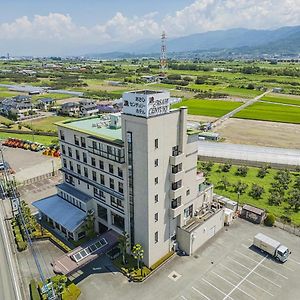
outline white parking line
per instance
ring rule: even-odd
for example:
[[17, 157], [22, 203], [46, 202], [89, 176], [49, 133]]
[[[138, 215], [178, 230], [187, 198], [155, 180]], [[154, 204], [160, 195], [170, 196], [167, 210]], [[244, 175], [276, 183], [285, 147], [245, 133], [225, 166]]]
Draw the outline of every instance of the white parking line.
[[206, 299], [208, 300], [212, 300], [210, 298], [205, 295], [197, 289], [193, 287], [191, 288], [198, 293]]
[[297, 261], [289, 257], [289, 260], [294, 261], [292, 262], [296, 262], [295, 263], [300, 265], [300, 262]]
[[181, 298], [184, 300], [188, 300], [188, 299], [181, 295]]
[[[250, 260], [256, 263], [258, 263], [258, 261], [253, 259], [246, 255], [236, 250], [234, 251], [239, 254], [244, 257], [245, 257]], [[276, 273], [276, 271], [264, 265], [260, 265], [263, 267], [272, 271]], [[295, 271], [294, 270], [290, 268], [283, 265], [281, 265], [282, 267], [287, 269], [291, 271]], [[283, 275], [282, 275], [278, 273], [277, 274], [285, 278], [285, 279], [289, 279]]]
[[[220, 275], [213, 271], [211, 273], [215, 274], [215, 275], [223, 280], [233, 286], [235, 286], [235, 284], [234, 284]], [[256, 298], [255, 298], [240, 288], [237, 289], [239, 290], [246, 295], [254, 300], [256, 300]]]
[[252, 245], [248, 246], [244, 244], [241, 244], [242, 246], [248, 249], [250, 249], [248, 248]]
[[[273, 297], [275, 296], [269, 292], [261, 287], [257, 285], [248, 279], [246, 281], [252, 285], [268, 294]], [[237, 276], [241, 278], [243, 278], [243, 276], [242, 276], [229, 268], [224, 265], [220, 263], [219, 265], [220, 265]]]
[[[252, 272], [254, 273], [260, 277], [271, 283], [276, 286], [280, 288], [281, 288], [281, 286], [275, 283], [269, 279], [262, 275], [257, 272]], [[229, 257], [228, 258], [230, 259], [237, 264], [238, 264], [248, 270], [251, 271], [251, 269], [247, 267], [233, 259]]]
[[233, 288], [223, 299], [224, 300], [230, 297], [230, 296], [235, 290], [239, 288], [239, 287], [255, 270], [256, 269], [259, 267], [268, 256], [267, 254], [250, 272]]
[[[209, 282], [203, 278], [202, 279], [203, 281], [214, 288], [222, 294], [226, 296], [226, 293], [225, 293], [218, 288], [214, 285]], [[230, 296], [229, 298], [233, 300], [232, 296], [231, 298]]]

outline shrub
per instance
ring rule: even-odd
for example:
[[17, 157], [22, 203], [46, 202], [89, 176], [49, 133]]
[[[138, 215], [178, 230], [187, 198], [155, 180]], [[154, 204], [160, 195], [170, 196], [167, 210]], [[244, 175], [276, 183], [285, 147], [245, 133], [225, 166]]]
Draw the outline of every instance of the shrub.
[[266, 219], [265, 217], [264, 224], [267, 226], [272, 227], [274, 225], [275, 221], [275, 216], [273, 214], [269, 213], [268, 212]]
[[37, 287], [36, 282], [33, 278], [30, 282], [29, 286], [30, 290], [30, 296], [31, 300], [40, 300], [42, 299], [39, 292]]
[[249, 193], [250, 196], [255, 199], [260, 199], [262, 194], [264, 193], [264, 188], [256, 184], [252, 184], [252, 187], [250, 192]]
[[80, 296], [81, 292], [79, 288], [73, 283], [69, 284], [71, 285], [66, 286], [68, 287], [62, 292], [62, 300], [76, 300]]
[[18, 243], [17, 241], [17, 247], [18, 251], [21, 251], [19, 252], [26, 250], [27, 248], [27, 243], [23, 241], [19, 241]]
[[223, 172], [229, 172], [231, 168], [232, 165], [230, 163], [226, 163], [222, 165], [220, 165], [222, 173]]
[[248, 167], [244, 166], [239, 166], [237, 169], [236, 173], [234, 173], [238, 176], [246, 177], [246, 176], [248, 172]]

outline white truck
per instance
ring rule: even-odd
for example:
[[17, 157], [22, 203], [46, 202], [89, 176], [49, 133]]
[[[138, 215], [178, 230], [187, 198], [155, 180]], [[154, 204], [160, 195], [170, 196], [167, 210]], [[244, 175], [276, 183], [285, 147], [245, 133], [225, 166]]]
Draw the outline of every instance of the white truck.
[[271, 255], [278, 260], [282, 262], [286, 261], [290, 253], [289, 249], [285, 246], [283, 245], [279, 242], [261, 233], [257, 233], [254, 238], [253, 245]]

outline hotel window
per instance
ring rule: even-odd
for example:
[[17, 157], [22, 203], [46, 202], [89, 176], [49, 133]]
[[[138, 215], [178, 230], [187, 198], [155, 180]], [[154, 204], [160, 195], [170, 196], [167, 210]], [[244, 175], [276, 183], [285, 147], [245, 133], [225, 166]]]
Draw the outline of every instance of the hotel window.
[[99, 168], [103, 170], [104, 169], [104, 165], [103, 161], [99, 160]]
[[122, 178], [123, 178], [123, 170], [120, 168], [118, 168], [118, 176]]
[[120, 216], [119, 215], [112, 212], [111, 211], [112, 224], [118, 228], [122, 230], [124, 230], [124, 218]]
[[92, 171], [92, 177], [93, 181], [97, 181], [96, 171]]
[[186, 192], [186, 196], [189, 196], [190, 194], [190, 190], [189, 188]]
[[94, 197], [98, 198], [102, 200], [106, 199], [105, 198], [104, 192], [103, 191], [98, 189], [94, 187], [93, 191], [94, 193]]
[[177, 198], [172, 200], [171, 205], [172, 209], [175, 209], [181, 205], [181, 196], [177, 197]]
[[75, 151], [76, 155], [76, 159], [80, 161], [80, 159], [79, 150], [76, 149]]
[[105, 185], [105, 178], [103, 174], [100, 174], [100, 183], [103, 185]]
[[109, 164], [109, 173], [113, 174], [114, 172], [114, 170], [113, 165]]
[[154, 182], [156, 186], [158, 183], [158, 177], [155, 177], [155, 178]]
[[95, 168], [96, 164], [96, 161], [94, 157], [92, 157], [91, 160], [92, 167], [93, 165]]
[[98, 204], [97, 205], [97, 213], [99, 218], [107, 221], [107, 209]]
[[184, 217], [185, 219], [190, 218], [192, 217], [193, 209], [193, 205], [190, 205], [188, 208], [184, 209]]
[[178, 156], [180, 153], [178, 144], [177, 146], [172, 147], [172, 156]]
[[155, 202], [156, 204], [159, 200], [159, 195], [157, 193], [155, 196]]
[[86, 148], [86, 142], [84, 137], [81, 137], [81, 147]]
[[156, 168], [159, 164], [159, 160], [157, 159], [155, 159], [154, 164], [154, 165]]
[[182, 184], [182, 180], [180, 180], [174, 183], [172, 183], [172, 190], [176, 190], [180, 188], [181, 188]]
[[159, 143], [158, 144], [158, 139], [155, 139], [155, 144], [154, 142], [155, 146], [155, 149], [158, 149]]
[[155, 222], [158, 222], [158, 213], [155, 213], [154, 218]]
[[65, 158], [63, 158], [63, 165], [66, 169], [67, 167], [67, 162]]
[[62, 130], [60, 130], [60, 136], [61, 140], [65, 140], [65, 138], [64, 134]]
[[123, 194], [123, 184], [124, 183], [120, 182], [119, 181], [118, 186], [119, 193]]
[[154, 239], [155, 243], [158, 243], [159, 240], [158, 235], [158, 231], [156, 231], [154, 235]]
[[113, 189], [114, 189], [114, 179], [110, 178], [109, 183], [110, 181], [110, 188]]
[[88, 178], [88, 170], [85, 166], [84, 169], [84, 176]]
[[73, 166], [73, 164], [70, 160], [69, 163], [69, 167], [71, 171], [74, 171]]
[[110, 196], [111, 204], [112, 206], [120, 209], [124, 209], [123, 201], [113, 196]]
[[77, 173], [81, 175], [81, 167], [78, 163], [77, 166]]
[[69, 146], [68, 148], [68, 153], [69, 157], [72, 157], [72, 150]]
[[78, 136], [74, 135], [74, 141], [75, 145], [79, 146], [79, 140]]
[[65, 154], [66, 154], [65, 146], [63, 145], [61, 145], [62, 153]]
[[87, 163], [87, 155], [84, 151], [83, 153], [83, 162], [86, 163]]

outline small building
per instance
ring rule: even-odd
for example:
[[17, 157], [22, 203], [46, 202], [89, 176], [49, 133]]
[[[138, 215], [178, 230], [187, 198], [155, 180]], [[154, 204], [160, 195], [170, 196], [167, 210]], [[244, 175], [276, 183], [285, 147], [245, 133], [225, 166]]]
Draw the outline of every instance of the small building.
[[243, 206], [240, 215], [240, 217], [250, 221], [257, 224], [261, 224], [265, 217], [265, 210], [252, 206], [246, 204], [246, 205]]
[[39, 99], [37, 105], [38, 108], [45, 111], [49, 110], [55, 103], [55, 100], [51, 98], [41, 98], [43, 99]]
[[3, 100], [1, 104], [1, 113], [7, 116], [10, 115], [16, 115], [18, 119], [22, 118], [26, 115], [33, 111], [33, 106], [31, 102], [31, 98], [29, 96], [23, 95], [18, 95], [18, 96], [11, 98]]
[[143, 75], [145, 76], [141, 76], [141, 80], [148, 83], [156, 82], [157, 80], [157, 76], [149, 75]]
[[220, 135], [219, 133], [211, 132], [200, 132], [198, 135], [199, 139], [201, 139], [213, 141], [218, 141], [220, 139]]
[[283, 90], [283, 88], [275, 87], [277, 88], [273, 88], [272, 91], [272, 92], [277, 93], [281, 93]]
[[82, 117], [86, 117], [96, 115], [100, 112], [99, 111], [97, 104], [96, 105], [95, 101], [88, 99], [84, 99], [80, 101], [79, 102], [80, 109], [79, 116]]
[[61, 110], [61, 114], [69, 116], [78, 116], [80, 111], [80, 107], [79, 103], [75, 102], [68, 102], [61, 105], [61, 107], [60, 112]]

